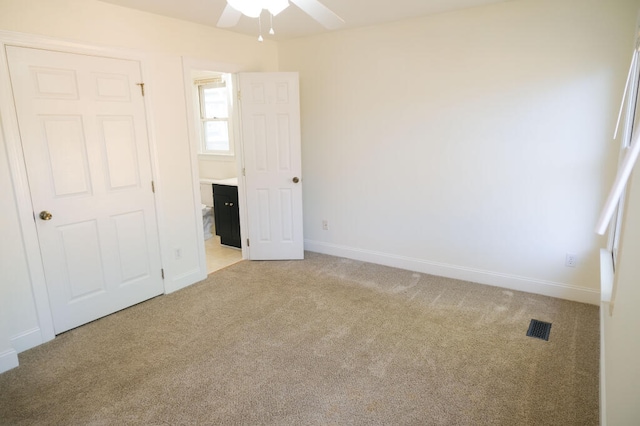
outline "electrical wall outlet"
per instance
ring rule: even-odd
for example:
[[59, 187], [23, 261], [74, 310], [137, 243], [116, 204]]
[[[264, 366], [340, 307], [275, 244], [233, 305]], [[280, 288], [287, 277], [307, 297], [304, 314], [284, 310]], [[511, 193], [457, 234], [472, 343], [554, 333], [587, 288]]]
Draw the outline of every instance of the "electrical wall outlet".
[[328, 222], [326, 219], [323, 219], [322, 222], [322, 229], [326, 231], [329, 229]]
[[568, 267], [576, 267], [577, 261], [577, 255], [574, 253], [566, 253], [565, 262], [565, 266]]

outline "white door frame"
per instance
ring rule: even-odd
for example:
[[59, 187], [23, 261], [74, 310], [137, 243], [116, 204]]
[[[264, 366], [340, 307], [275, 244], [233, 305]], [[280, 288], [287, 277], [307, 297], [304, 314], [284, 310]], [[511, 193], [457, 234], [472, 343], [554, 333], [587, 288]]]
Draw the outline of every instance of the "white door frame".
[[[55, 335], [43, 266], [33, 214], [33, 208], [31, 200], [16, 111], [13, 101], [11, 84], [5, 46], [8, 45], [31, 48], [53, 50], [69, 53], [110, 57], [137, 61], [140, 63], [143, 80], [150, 81], [144, 53], [130, 49], [98, 47], [93, 45], [29, 34], [0, 31], [0, 115], [15, 198], [29, 272], [31, 286], [40, 330], [41, 342], [33, 342], [33, 346], [53, 339]], [[151, 161], [151, 170], [154, 180], [159, 183], [157, 148], [150, 100], [151, 94], [147, 93], [144, 99]], [[155, 200], [162, 265], [167, 264], [162, 248], [167, 246], [166, 237], [161, 230], [165, 229], [165, 218], [158, 206], [162, 204], [161, 184], [157, 184]]]
[[[195, 115], [192, 91], [193, 83], [190, 76], [192, 71], [202, 70], [233, 74], [233, 90], [237, 93], [237, 82], [234, 74], [248, 71], [245, 67], [232, 64], [197, 58], [182, 56], [186, 109], [188, 116], [188, 124], [190, 144], [193, 187], [195, 204], [194, 209], [197, 221], [202, 221], [201, 214], [201, 203], [198, 153], [200, 144], [195, 127]], [[240, 223], [241, 241], [247, 241], [248, 219], [246, 207], [245, 184], [242, 172], [244, 165], [244, 149], [240, 132], [240, 117], [237, 96], [233, 93], [234, 105], [232, 112], [235, 163], [238, 180], [238, 188]], [[198, 247], [199, 253], [200, 279], [205, 279], [207, 275], [206, 259], [203, 227], [199, 227], [198, 232], [198, 239], [203, 242]], [[243, 242], [242, 249], [242, 259], [250, 259], [250, 250]]]

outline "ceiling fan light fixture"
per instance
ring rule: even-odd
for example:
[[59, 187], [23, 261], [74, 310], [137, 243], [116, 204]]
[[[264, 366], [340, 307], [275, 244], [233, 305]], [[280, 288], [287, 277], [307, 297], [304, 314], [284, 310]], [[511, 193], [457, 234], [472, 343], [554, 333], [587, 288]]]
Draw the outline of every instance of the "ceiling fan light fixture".
[[266, 5], [266, 9], [270, 12], [272, 16], [276, 16], [277, 15], [284, 10], [289, 6], [289, 1], [287, 0], [265, 0], [264, 2]]
[[227, 0], [227, 3], [233, 8], [240, 12], [244, 15], [253, 18], [258, 18], [261, 14], [263, 9], [267, 10], [274, 16], [281, 12], [289, 6], [288, 0]]
[[261, 0], [227, 0], [228, 5], [240, 12], [244, 15], [250, 17], [254, 18], [258, 18], [262, 11]]

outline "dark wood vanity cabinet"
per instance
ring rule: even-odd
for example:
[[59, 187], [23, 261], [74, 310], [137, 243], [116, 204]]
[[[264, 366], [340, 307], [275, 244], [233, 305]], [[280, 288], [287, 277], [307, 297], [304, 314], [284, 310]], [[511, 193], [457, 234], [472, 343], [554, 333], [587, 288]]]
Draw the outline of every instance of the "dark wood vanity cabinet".
[[214, 212], [214, 216], [216, 235], [220, 235], [221, 244], [241, 248], [239, 211], [238, 204], [238, 190], [236, 186], [213, 184]]

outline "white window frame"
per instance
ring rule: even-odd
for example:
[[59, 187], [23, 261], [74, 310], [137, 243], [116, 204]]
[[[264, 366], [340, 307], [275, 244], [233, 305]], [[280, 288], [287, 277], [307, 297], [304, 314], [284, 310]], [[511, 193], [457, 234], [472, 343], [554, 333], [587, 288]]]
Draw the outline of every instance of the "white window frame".
[[[640, 131], [640, 119], [637, 115], [640, 99], [640, 60], [635, 60], [629, 74], [629, 83], [627, 89], [626, 98], [624, 104], [624, 119], [620, 142], [620, 151], [618, 164], [621, 164], [631, 144], [635, 132]], [[609, 238], [608, 247], [612, 256], [614, 274], [618, 260], [618, 254], [623, 221], [624, 217], [627, 186], [626, 184], [619, 200], [616, 211], [613, 217], [613, 221]]]
[[[228, 110], [228, 117], [224, 118], [205, 118], [204, 99], [201, 92], [208, 87], [217, 87], [218, 83], [208, 82], [205, 80], [194, 80], [194, 92], [197, 102], [197, 109], [196, 109], [198, 125], [196, 131], [199, 142], [198, 145], [198, 154], [207, 158], [221, 157], [228, 158], [233, 158], [235, 155], [235, 148], [232, 117], [233, 117], [233, 86], [232, 79], [230, 74], [224, 74], [223, 77], [225, 82]], [[229, 150], [207, 150], [206, 145], [204, 127], [208, 121], [224, 121], [227, 123], [229, 140]]]

